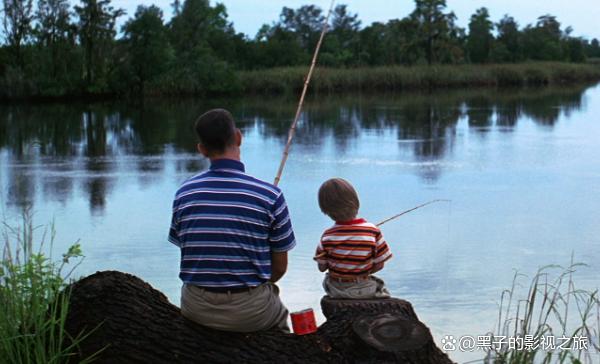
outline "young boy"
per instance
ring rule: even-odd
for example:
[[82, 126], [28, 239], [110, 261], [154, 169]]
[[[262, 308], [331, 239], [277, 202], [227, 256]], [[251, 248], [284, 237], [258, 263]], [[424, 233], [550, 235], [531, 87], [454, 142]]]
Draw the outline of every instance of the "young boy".
[[384, 286], [384, 282], [372, 274], [382, 269], [385, 262], [391, 258], [392, 254], [381, 232], [375, 225], [357, 217], [359, 206], [359, 201], [357, 193], [351, 184], [342, 178], [333, 178], [323, 183], [319, 190], [318, 197], [320, 207], [323, 212], [335, 221], [334, 225], [323, 233], [314, 258], [318, 263], [319, 270], [323, 272], [328, 270], [323, 283], [326, 293], [332, 298], [362, 299], [367, 298], [386, 298], [391, 296]]

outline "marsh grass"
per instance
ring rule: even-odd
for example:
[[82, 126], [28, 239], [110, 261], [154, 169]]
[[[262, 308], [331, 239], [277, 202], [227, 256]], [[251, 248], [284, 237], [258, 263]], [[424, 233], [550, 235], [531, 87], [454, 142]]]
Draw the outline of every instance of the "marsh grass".
[[[510, 64], [408, 66], [386, 66], [363, 68], [316, 68], [310, 87], [312, 91], [320, 92], [379, 91], [424, 90], [429, 89], [480, 86], [535, 86], [584, 82], [594, 82], [600, 80], [600, 68], [595, 65], [551, 62], [538, 62], [534, 63]], [[285, 67], [260, 70], [239, 72], [238, 77], [243, 92], [252, 93], [275, 93], [296, 92], [301, 89], [308, 67]]]
[[485, 361], [487, 363], [501, 364], [554, 363], [596, 363], [600, 356], [600, 304], [598, 290], [588, 291], [576, 287], [574, 277], [576, 270], [586, 265], [574, 262], [571, 258], [571, 264], [566, 267], [551, 265], [540, 268], [531, 280], [525, 298], [518, 298], [520, 281], [524, 276], [516, 272], [510, 289], [502, 292], [496, 332], [491, 335], [524, 339], [529, 336], [536, 340], [545, 337], [566, 338], [587, 337], [588, 350], [577, 350], [575, 340], [569, 340], [568, 346], [574, 350], [550, 350], [542, 345], [530, 350], [519, 350], [505, 345], [499, 348], [492, 346]]
[[[82, 334], [76, 337], [70, 337], [67, 333], [65, 327], [69, 305], [69, 297], [68, 284], [74, 269], [81, 263], [82, 255], [79, 243], [73, 245], [55, 262], [51, 255], [55, 233], [53, 227], [42, 229], [39, 245], [34, 246], [34, 236], [40, 228], [33, 225], [30, 211], [25, 211], [22, 216], [22, 224], [18, 227], [12, 227], [4, 223], [2, 237], [4, 242], [2, 260], [0, 267], [0, 363], [65, 363], [74, 355], [77, 346], [86, 336]], [[45, 254], [45, 240], [50, 238], [49, 255]], [[74, 260], [76, 264], [67, 271], [68, 266]], [[80, 362], [89, 362], [92, 358], [88, 358]]]

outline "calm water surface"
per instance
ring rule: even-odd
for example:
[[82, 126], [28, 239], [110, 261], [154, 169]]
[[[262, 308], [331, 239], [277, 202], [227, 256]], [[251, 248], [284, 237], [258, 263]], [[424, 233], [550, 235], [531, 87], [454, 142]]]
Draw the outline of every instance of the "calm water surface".
[[[332, 97], [318, 96], [307, 103], [281, 183], [288, 201], [299, 245], [291, 254], [289, 272], [281, 283], [284, 301], [291, 310], [320, 306], [322, 276], [311, 258], [322, 230], [332, 224], [317, 208], [316, 189], [326, 179], [337, 175], [353, 182], [361, 196], [361, 215], [375, 222], [432, 199], [449, 199], [453, 202], [431, 205], [382, 226], [395, 256], [381, 273], [394, 295], [411, 301], [420, 317], [432, 330], [438, 342], [445, 335], [481, 335], [494, 328], [501, 291], [509, 287], [515, 270], [531, 275], [541, 266], [554, 263], [568, 265], [571, 255], [590, 266], [578, 272], [577, 284], [586, 288], [598, 288], [600, 271], [600, 86], [514, 91], [449, 91], [426, 95], [405, 94]], [[0, 106], [0, 200], [5, 218], [12, 223], [23, 208], [32, 205], [38, 225], [54, 220], [57, 231], [55, 250], [62, 253], [70, 243], [80, 239], [86, 256], [77, 273], [84, 275], [111, 268], [136, 274], [167, 294], [173, 303], [179, 304], [178, 250], [166, 241], [172, 197], [181, 181], [209, 166], [194, 151], [193, 120], [209, 107], [225, 107], [232, 111], [245, 135], [242, 154], [248, 173], [267, 180], [273, 180], [297, 100], [269, 97], [230, 100], [151, 100], [142, 106], [122, 103]], [[450, 353], [455, 360], [475, 359], [479, 354]]]

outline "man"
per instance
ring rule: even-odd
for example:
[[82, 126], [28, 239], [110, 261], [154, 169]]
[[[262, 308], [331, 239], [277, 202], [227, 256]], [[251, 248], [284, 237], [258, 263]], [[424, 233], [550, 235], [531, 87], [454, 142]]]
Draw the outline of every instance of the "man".
[[287, 271], [287, 252], [295, 246], [295, 239], [285, 199], [280, 189], [271, 184], [245, 174], [244, 165], [240, 160], [241, 132], [236, 128], [232, 115], [224, 109], [214, 109], [200, 116], [195, 127], [199, 139], [198, 152], [211, 160], [210, 170], [192, 177], [182, 184], [175, 196], [169, 241], [181, 248], [180, 278], [183, 282], [181, 302], [181, 311], [184, 316], [202, 325], [225, 331], [248, 332], [277, 328], [284, 331], [289, 331], [287, 324], [288, 311], [279, 298], [279, 291], [275, 284]]

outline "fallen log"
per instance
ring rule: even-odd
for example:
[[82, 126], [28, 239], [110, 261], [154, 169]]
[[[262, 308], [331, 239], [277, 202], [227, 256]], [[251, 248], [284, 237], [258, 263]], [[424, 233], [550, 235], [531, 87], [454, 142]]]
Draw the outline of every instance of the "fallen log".
[[74, 336], [83, 331], [91, 334], [79, 345], [79, 358], [84, 358], [99, 352], [96, 363], [256, 363], [260, 362], [307, 363], [411, 363], [418, 364], [453, 363], [435, 344], [428, 329], [418, 319], [410, 303], [399, 299], [386, 299], [380, 304], [372, 300], [339, 302], [325, 297], [322, 303], [327, 320], [315, 334], [300, 336], [273, 331], [246, 334], [222, 332], [207, 328], [185, 319], [178, 308], [170, 303], [166, 296], [135, 276], [115, 271], [107, 271], [94, 274], [78, 281], [71, 286], [70, 305], [66, 328], [70, 335]]

